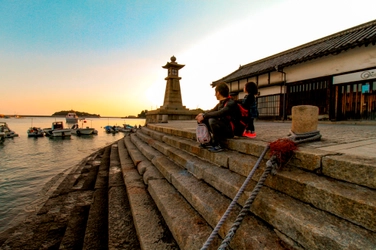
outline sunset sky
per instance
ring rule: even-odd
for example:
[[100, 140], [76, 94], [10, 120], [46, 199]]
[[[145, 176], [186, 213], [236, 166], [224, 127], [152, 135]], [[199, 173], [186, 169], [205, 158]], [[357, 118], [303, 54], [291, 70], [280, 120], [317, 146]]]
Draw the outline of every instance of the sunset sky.
[[107, 116], [120, 116], [137, 115], [143, 110], [157, 109], [163, 104], [167, 70], [162, 68], [174, 54], [177, 63], [187, 65], [179, 71], [183, 103], [189, 109], [211, 109], [217, 102], [210, 84], [236, 70], [240, 66], [375, 19], [374, 0], [343, 1], [331, 0], [263, 0], [133, 0], [107, 0], [23, 1], [0, 0], [0, 114], [37, 115], [50, 115], [57, 111], [70, 109]]

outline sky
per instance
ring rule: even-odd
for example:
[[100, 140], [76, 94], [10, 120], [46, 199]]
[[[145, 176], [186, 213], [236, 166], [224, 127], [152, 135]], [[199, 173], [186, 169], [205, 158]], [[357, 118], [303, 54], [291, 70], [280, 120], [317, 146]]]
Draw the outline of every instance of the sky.
[[183, 106], [190, 109], [210, 109], [217, 103], [211, 83], [237, 70], [240, 66], [275, 54], [375, 19], [374, 0], [345, 1], [341, 0], [181, 0], [70, 0], [59, 1], [41, 0], [0, 0], [0, 114], [16, 115], [50, 115], [61, 110], [73, 110], [106, 116], [120, 117], [140, 114], [144, 110], [154, 110], [163, 105], [167, 71], [162, 67], [175, 55], [177, 63], [186, 65], [179, 72]]

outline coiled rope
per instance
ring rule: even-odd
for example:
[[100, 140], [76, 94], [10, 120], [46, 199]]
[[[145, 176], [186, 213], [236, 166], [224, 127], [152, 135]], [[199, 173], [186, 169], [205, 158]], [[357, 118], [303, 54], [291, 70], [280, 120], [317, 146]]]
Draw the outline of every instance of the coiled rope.
[[[272, 172], [274, 173], [279, 167], [280, 163], [282, 166], [281, 158], [278, 158], [274, 153], [266, 163], [266, 167], [262, 175], [253, 190], [250, 196], [245, 203], [232, 226], [228, 232], [226, 236], [217, 250], [225, 250], [230, 243], [240, 225], [250, 208], [253, 202], [260, 190], [269, 174]], [[268, 144], [260, 156], [255, 165], [249, 174], [245, 181], [232, 201], [224, 214], [204, 244], [201, 250], [206, 250], [210, 245], [216, 236], [220, 228], [223, 224], [240, 197], [243, 192], [257, 169], [261, 161], [269, 149], [271, 144]], [[320, 131], [315, 131], [302, 134], [296, 134], [291, 131], [286, 139], [291, 141], [296, 144], [302, 143], [304, 142], [313, 141], [321, 139]]]

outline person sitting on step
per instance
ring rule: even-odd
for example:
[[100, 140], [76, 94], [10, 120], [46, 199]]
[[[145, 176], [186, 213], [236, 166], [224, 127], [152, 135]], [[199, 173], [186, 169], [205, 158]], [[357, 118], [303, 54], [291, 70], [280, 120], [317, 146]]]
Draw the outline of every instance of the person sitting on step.
[[234, 137], [234, 130], [232, 121], [239, 120], [240, 115], [240, 111], [238, 107], [236, 102], [229, 96], [229, 89], [226, 83], [223, 82], [218, 84], [215, 88], [215, 94], [216, 98], [219, 102], [214, 108], [204, 113], [197, 114], [196, 119], [198, 123], [205, 123], [207, 126], [212, 136], [211, 144], [208, 148], [209, 151], [214, 152], [219, 152], [223, 150], [226, 139]]

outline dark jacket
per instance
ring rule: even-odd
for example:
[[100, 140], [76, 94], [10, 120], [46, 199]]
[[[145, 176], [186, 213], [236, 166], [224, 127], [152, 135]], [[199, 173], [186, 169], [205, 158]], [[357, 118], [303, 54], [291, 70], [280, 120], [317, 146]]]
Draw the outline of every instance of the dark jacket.
[[255, 101], [255, 99], [254, 95], [246, 95], [241, 101], [241, 103], [242, 107], [248, 110], [250, 110], [250, 108], [254, 105]]
[[254, 95], [246, 95], [240, 102], [243, 108], [247, 109], [249, 111], [248, 113], [250, 118], [257, 118], [258, 116], [258, 112], [256, 99]]
[[[225, 122], [228, 126], [232, 126], [233, 124], [233, 130], [236, 130], [238, 124], [240, 120], [240, 115], [241, 117], [240, 111], [238, 105], [234, 100], [230, 98], [225, 98], [227, 99], [222, 100], [212, 109], [204, 114], [204, 119], [215, 118]], [[239, 133], [235, 133], [236, 135]]]

